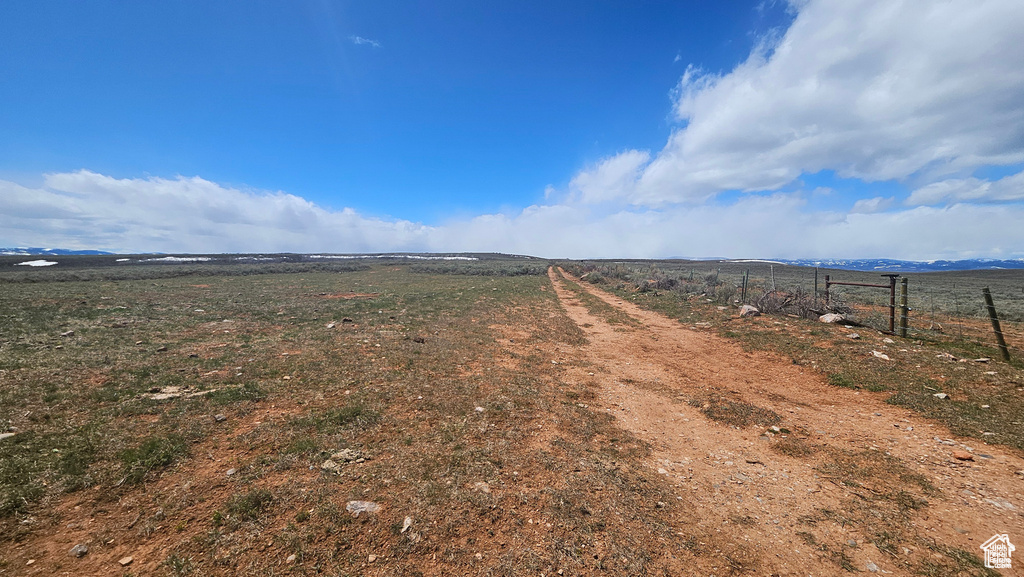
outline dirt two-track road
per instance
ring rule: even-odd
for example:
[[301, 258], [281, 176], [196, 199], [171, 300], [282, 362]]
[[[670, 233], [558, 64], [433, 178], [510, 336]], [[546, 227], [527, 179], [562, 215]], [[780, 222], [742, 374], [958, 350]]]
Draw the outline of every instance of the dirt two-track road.
[[[582, 352], [590, 366], [568, 377], [594, 385], [599, 399], [591, 408], [613, 414], [620, 425], [654, 447], [650, 466], [667, 477], [679, 500], [693, 505], [704, 530], [756, 557], [757, 573], [787, 575], [829, 575], [853, 571], [911, 575], [948, 563], [951, 551], [960, 550], [984, 559], [980, 546], [998, 532], [1024, 545], [1024, 460], [1016, 450], [952, 436], [948, 430], [909, 411], [885, 403], [885, 394], [831, 387], [821, 375], [777, 355], [744, 351], [737, 343], [689, 328], [582, 283], [582, 289], [639, 322], [608, 324], [567, 289], [560, 270], [548, 273], [567, 314], [584, 330], [589, 341]], [[714, 402], [759, 407], [781, 416], [777, 431], [759, 424], [736, 425], [707, 417]], [[999, 569], [1000, 574], [1024, 574], [1024, 559], [1013, 559], [1013, 569]]]

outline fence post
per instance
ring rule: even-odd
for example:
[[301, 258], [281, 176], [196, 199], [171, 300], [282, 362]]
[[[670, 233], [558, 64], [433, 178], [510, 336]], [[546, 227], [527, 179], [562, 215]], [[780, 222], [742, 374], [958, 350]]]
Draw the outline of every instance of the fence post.
[[908, 315], [909, 311], [908, 302], [908, 278], [905, 277], [901, 279], [900, 294], [900, 309], [899, 332], [899, 336], [902, 338], [907, 338], [908, 334]]
[[818, 267], [815, 267], [814, 276], [814, 298], [815, 306], [817, 306], [817, 301], [819, 296], [818, 289]]
[[825, 289], [826, 293], [825, 298], [825, 303], [827, 307], [830, 303], [830, 275], [826, 274], [825, 277]]
[[889, 276], [890, 282], [890, 303], [889, 334], [895, 334], [896, 289], [896, 277], [900, 275], [882, 275], [885, 276]]
[[987, 309], [993, 328], [1000, 351], [1003, 360], [1008, 362], [1010, 358], [1009, 352], [1002, 333], [994, 304], [989, 287], [983, 287], [983, 293]]

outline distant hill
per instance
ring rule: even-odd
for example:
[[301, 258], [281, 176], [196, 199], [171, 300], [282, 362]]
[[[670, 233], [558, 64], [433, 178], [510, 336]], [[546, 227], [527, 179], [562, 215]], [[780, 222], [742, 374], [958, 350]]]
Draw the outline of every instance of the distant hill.
[[[928, 272], [978, 270], [1024, 269], [1024, 259], [976, 259], [954, 260], [915, 261], [888, 259], [735, 259], [713, 258], [685, 258], [681, 260], [709, 260], [738, 263], [747, 262], [758, 262], [859, 271]], [[450, 253], [458, 256], [417, 253], [387, 253], [383, 254], [340, 255], [301, 254], [260, 255], [259, 261], [303, 261], [325, 259], [388, 259], [459, 260], [485, 260], [497, 258], [534, 259], [538, 257], [489, 253]], [[14, 247], [0, 249], [0, 256], [50, 256], [73, 255], [116, 255], [111, 252], [96, 250], [73, 250], [56, 248]], [[177, 257], [149, 260], [184, 261], [225, 261], [252, 260], [253, 257], [234, 255], [209, 255], [200, 259]]]
[[110, 255], [114, 253], [104, 251], [92, 250], [73, 250], [54, 248], [22, 247], [15, 247], [13, 248], [0, 248], [0, 255], [11, 256], [25, 256], [46, 255], [50, 256], [63, 255]]
[[928, 272], [974, 270], [1019, 269], [1024, 269], [1024, 259], [1011, 259], [1007, 260], [989, 259], [946, 260], [924, 261], [911, 261], [884, 259], [808, 259], [786, 260], [781, 259], [776, 262], [794, 265], [861, 271], [874, 271], [881, 270], [897, 272]]

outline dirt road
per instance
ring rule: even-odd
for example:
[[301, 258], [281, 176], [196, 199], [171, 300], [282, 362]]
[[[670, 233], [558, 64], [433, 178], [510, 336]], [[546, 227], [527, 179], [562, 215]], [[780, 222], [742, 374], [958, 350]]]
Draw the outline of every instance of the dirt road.
[[[763, 574], [798, 575], [839, 574], [849, 570], [911, 575], [933, 567], [955, 572], [971, 567], [963, 551], [984, 559], [980, 545], [999, 532], [1024, 544], [1024, 459], [1014, 450], [953, 437], [946, 429], [911, 412], [885, 403], [886, 394], [830, 387], [821, 375], [775, 355], [748, 352], [729, 340], [688, 328], [580, 282], [582, 289], [639, 322], [611, 324], [580, 301], [555, 269], [548, 274], [566, 311], [589, 337], [583, 351], [592, 366], [569, 376], [598, 388], [598, 409], [614, 415], [621, 425], [655, 447], [650, 466], [665, 476], [677, 490], [677, 497], [706, 512], [699, 521], [703, 528], [741, 546], [734, 555], [751, 555]], [[1023, 559], [1001, 574], [1022, 574]]]

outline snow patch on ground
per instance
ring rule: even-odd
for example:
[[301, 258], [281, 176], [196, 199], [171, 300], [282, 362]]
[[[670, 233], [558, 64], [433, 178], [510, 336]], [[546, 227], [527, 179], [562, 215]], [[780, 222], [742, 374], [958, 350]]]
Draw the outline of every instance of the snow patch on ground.
[[41, 267], [50, 266], [58, 264], [58, 263], [54, 261], [42, 260], [35, 260], [18, 263], [16, 263], [16, 266], [22, 266]]
[[144, 259], [140, 262], [205, 262], [213, 260], [209, 257], [179, 257], [170, 256], [166, 257]]
[[434, 256], [412, 255], [389, 254], [383, 255], [309, 255], [309, 258], [318, 259], [403, 259], [426, 260], [448, 260], [475, 261], [480, 259], [475, 257], [455, 256]]

